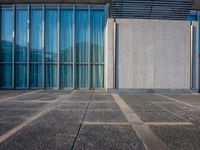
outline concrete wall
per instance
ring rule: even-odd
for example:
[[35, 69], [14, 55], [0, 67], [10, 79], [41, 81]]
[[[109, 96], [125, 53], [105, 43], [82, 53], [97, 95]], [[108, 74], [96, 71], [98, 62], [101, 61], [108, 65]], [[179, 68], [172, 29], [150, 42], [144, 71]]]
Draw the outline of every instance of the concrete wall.
[[112, 19], [108, 19], [106, 24], [105, 39], [105, 88], [108, 89], [112, 89], [114, 84], [113, 79], [114, 81], [113, 76], [114, 76], [113, 63], [114, 59], [113, 61], [114, 55], [113, 51], [114, 47], [114, 36], [113, 38], [114, 32], [114, 20]]
[[[184, 21], [150, 20], [124, 19], [117, 19], [116, 22], [118, 24], [117, 33], [117, 75], [117, 87], [120, 89], [190, 89], [190, 44], [190, 34], [191, 30], [190, 26], [190, 22]], [[107, 56], [106, 60], [108, 64], [106, 68], [107, 75], [106, 76], [106, 80], [112, 80], [113, 72], [113, 67], [114, 67], [112, 55], [113, 49], [113, 30], [113, 18], [108, 20], [107, 28], [108, 32], [107, 37], [108, 41], [106, 51]], [[114, 83], [115, 82], [107, 81], [106, 88], [112, 88]]]

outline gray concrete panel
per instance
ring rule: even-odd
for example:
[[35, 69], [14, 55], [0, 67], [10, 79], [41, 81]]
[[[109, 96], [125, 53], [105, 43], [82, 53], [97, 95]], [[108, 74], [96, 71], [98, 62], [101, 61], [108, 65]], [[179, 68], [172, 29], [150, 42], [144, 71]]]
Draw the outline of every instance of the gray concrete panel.
[[[157, 20], [123, 19], [116, 19], [116, 23], [118, 24], [117, 35], [118, 35], [117, 40], [117, 81], [119, 89], [190, 89], [190, 48], [191, 44], [190, 37], [190, 22], [188, 21]], [[109, 18], [107, 26], [108, 30], [107, 36], [109, 40], [108, 40], [106, 52], [107, 58], [106, 76], [107, 84], [106, 88], [112, 88], [113, 74], [113, 66], [112, 54], [114, 46], [112, 46], [113, 42], [113, 24], [113, 20]]]

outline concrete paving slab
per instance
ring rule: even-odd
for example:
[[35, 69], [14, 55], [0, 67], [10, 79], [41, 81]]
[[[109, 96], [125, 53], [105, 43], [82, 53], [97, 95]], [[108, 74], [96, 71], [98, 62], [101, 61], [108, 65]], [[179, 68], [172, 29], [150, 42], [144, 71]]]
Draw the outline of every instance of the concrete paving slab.
[[200, 111], [173, 111], [174, 113], [186, 119], [196, 125], [200, 126]]
[[135, 113], [139, 116], [142, 121], [147, 122], [185, 122], [185, 120], [168, 112], [164, 111], [135, 111]]
[[45, 121], [39, 122], [42, 120], [38, 120], [38, 121], [32, 124], [26, 128], [17, 133], [13, 136], [5, 141], [1, 144], [0, 145], [0, 149], [3, 150], [13, 149], [18, 150], [27, 149], [32, 150], [39, 149], [43, 150], [46, 149], [50, 150], [61, 149], [70, 150], [78, 129], [79, 128], [79, 124], [73, 124], [61, 122], [63, 123], [59, 123], [55, 120], [50, 122], [49, 121]]
[[73, 103], [61, 103], [55, 107], [55, 109], [59, 109], [68, 110], [72, 109], [73, 111], [73, 109], [78, 110], [80, 109], [85, 110], [88, 104], [89, 103], [75, 103], [71, 102]]
[[162, 94], [176, 99], [177, 99], [184, 102], [199, 102], [200, 104], [200, 95], [188, 94]]
[[53, 109], [55, 110], [52, 110], [47, 114], [43, 117], [45, 117], [45, 121], [47, 121], [51, 122], [53, 120], [57, 120], [58, 124], [59, 122], [61, 123], [65, 122], [70, 123], [78, 123], [76, 122], [80, 123], [83, 117], [85, 111], [83, 110], [59, 110]]
[[165, 109], [169, 110], [170, 111], [199, 111], [199, 109], [189, 106], [186, 105], [182, 103], [158, 103], [160, 104], [156, 104], [158, 105]]
[[124, 99], [131, 100], [137, 102], [137, 103], [142, 102], [167, 102], [170, 100], [163, 98], [159, 97], [152, 93], [139, 93], [137, 94], [120, 94], [120, 96]]
[[22, 90], [23, 91], [19, 90], [7, 91], [2, 90], [4, 91], [1, 91], [0, 96], [0, 101], [9, 100], [16, 99], [16, 98], [24, 96], [33, 94], [39, 91], [36, 90], [35, 91], [33, 90], [28, 90], [24, 91]]
[[109, 101], [107, 102], [103, 101], [100, 103], [97, 101], [91, 101], [91, 102], [88, 109], [107, 109], [116, 110], [120, 110], [118, 106], [114, 101], [112, 102], [113, 101]]
[[114, 97], [113, 99], [112, 95], [95, 95], [92, 97], [92, 101], [110, 101], [108, 100], [113, 101], [114, 101]]
[[85, 121], [92, 121], [107, 122], [127, 122], [127, 120], [123, 113], [121, 111], [107, 110], [102, 109], [100, 110], [88, 110], [86, 114], [84, 122]]
[[142, 102], [138, 103], [129, 99], [126, 99], [125, 97], [123, 98], [124, 100], [129, 106], [130, 107], [135, 111], [157, 111], [155, 112], [160, 111], [158, 112], [163, 111], [163, 109], [159, 107], [152, 103], [144, 102]]
[[32, 100], [36, 100], [43, 96], [45, 94], [43, 93], [34, 93], [32, 94], [26, 95], [19, 97], [15, 98], [16, 101], [21, 101]]
[[198, 150], [200, 147], [200, 129], [199, 127], [191, 126], [151, 126], [151, 128], [156, 135], [172, 150]]
[[6, 110], [1, 112], [0, 113], [0, 136], [2, 135], [13, 128], [21, 123], [29, 117], [33, 115], [33, 114], [37, 112], [37, 110]]
[[82, 127], [79, 135], [74, 148], [76, 150], [86, 150], [84, 149], [91, 150], [97, 149], [100, 150], [110, 149], [117, 150], [124, 150], [128, 149], [135, 150], [145, 150], [145, 149], [142, 143], [136, 134], [132, 129], [131, 126], [116, 126], [96, 125], [83, 125], [83, 127]]
[[26, 110], [37, 109], [35, 110], [39, 109], [43, 109], [48, 103], [39, 103], [41, 102], [35, 103], [31, 103], [21, 102], [9, 101], [11, 102], [7, 101], [3, 101], [5, 102], [0, 102], [0, 110], [17, 110], [28, 109]]

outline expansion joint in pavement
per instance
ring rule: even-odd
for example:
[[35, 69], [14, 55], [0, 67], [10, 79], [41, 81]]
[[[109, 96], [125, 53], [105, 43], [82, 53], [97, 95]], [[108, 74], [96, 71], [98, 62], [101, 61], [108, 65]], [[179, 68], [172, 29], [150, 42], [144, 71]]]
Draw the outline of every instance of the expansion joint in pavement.
[[71, 150], [73, 150], [75, 146], [75, 144], [77, 140], [80, 133], [80, 131], [82, 127], [85, 117], [87, 113], [88, 109], [93, 97], [94, 91], [93, 91], [91, 96], [90, 97], [89, 101], [85, 110], [84, 114], [80, 123], [80, 125], [78, 129], [78, 131], [72, 145]]

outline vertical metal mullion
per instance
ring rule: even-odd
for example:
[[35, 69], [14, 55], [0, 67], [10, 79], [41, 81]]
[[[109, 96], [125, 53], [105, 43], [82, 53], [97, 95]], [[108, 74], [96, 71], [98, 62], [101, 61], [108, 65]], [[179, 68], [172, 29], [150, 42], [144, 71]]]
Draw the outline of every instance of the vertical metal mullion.
[[42, 20], [42, 86], [44, 90], [45, 86], [45, 7], [43, 4], [42, 11], [42, 15], [43, 13]]
[[12, 42], [13, 42], [12, 45], [12, 89], [15, 89], [15, 23], [16, 25], [15, 18], [16, 10], [15, 9], [15, 5], [13, 5], [13, 27]]
[[197, 68], [198, 72], [198, 84], [197, 82], [198, 86], [198, 91], [200, 94], [200, 11], [198, 11], [198, 30], [197, 28], [198, 33], [196, 34], [198, 34], [197, 39], [198, 47], [197, 45], [198, 50], [197, 53], [198, 51], [197, 58], [198, 56], [197, 61], [198, 70]]
[[58, 3], [58, 44], [57, 59], [57, 87], [59, 90], [60, 86], [60, 6]]
[[27, 33], [27, 87], [29, 90], [30, 86], [30, 72], [29, 74], [30, 70], [30, 6], [28, 3], [28, 21], [27, 19], [28, 23], [27, 21], [28, 26]]
[[76, 70], [75, 72], [76, 68], [76, 62], [75, 64], [76, 59], [76, 55], [75, 42], [75, 5], [73, 5], [73, 89], [76, 89]]
[[115, 90], [116, 86], [116, 43], [117, 45], [116, 40], [116, 35], [117, 37], [116, 33], [117, 35], [116, 31], [117, 33], [117, 28], [116, 19], [114, 19], [114, 43], [113, 58], [113, 87]]
[[91, 54], [90, 47], [90, 4], [88, 7], [88, 87], [90, 90], [91, 86], [91, 82], [89, 81], [91, 81], [90, 77], [91, 79], [90, 75], [91, 77], [90, 72], [91, 67], [90, 64], [90, 59], [91, 61], [90, 55], [91, 57], [90, 52]]

